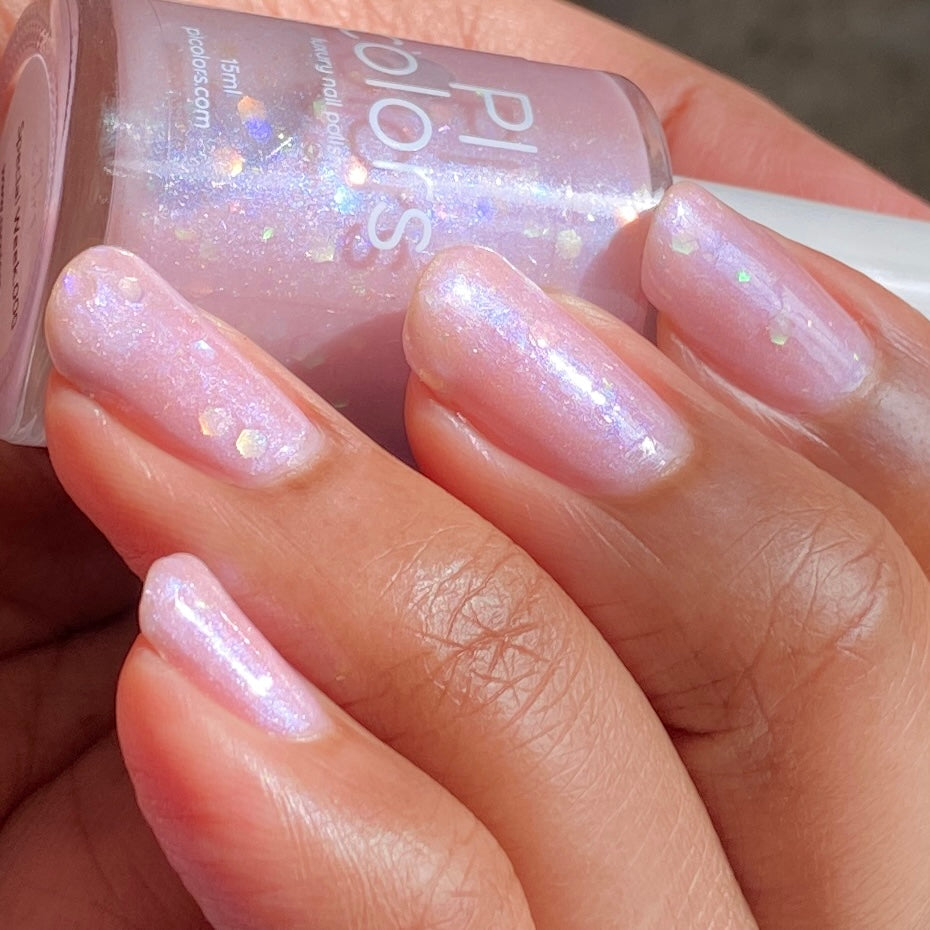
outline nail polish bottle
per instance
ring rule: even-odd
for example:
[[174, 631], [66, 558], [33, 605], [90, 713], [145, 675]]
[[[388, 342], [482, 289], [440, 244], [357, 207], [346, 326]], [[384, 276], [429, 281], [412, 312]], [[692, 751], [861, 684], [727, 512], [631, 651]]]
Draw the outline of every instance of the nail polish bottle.
[[[190, 300], [248, 334], [386, 448], [403, 455], [402, 402], [407, 373], [401, 347], [402, 318], [422, 267], [443, 247], [471, 243], [497, 250], [539, 285], [581, 295], [640, 329], [649, 310], [639, 286], [639, 262], [650, 213], [672, 178], [660, 122], [641, 91], [619, 76], [159, 0], [38, 0], [21, 17], [0, 65], [0, 440], [42, 443], [42, 399], [49, 366], [41, 322], [48, 293], [64, 264], [86, 247], [104, 242], [135, 251]], [[723, 197], [786, 233], [846, 259], [930, 311], [930, 225], [730, 189]]]
[[48, 364], [40, 325], [47, 293], [64, 263], [88, 245], [106, 241], [138, 253], [189, 299], [248, 334], [388, 449], [403, 451], [402, 400], [407, 373], [400, 342], [402, 318], [420, 271], [439, 249], [465, 242], [494, 248], [541, 285], [582, 295], [641, 328], [646, 311], [638, 270], [647, 216], [671, 179], [660, 123], [639, 89], [617, 76], [157, 0], [42, 0], [24, 13], [3, 60], [0, 77], [6, 96], [0, 164], [0, 436], [19, 442], [42, 442], [41, 401]]

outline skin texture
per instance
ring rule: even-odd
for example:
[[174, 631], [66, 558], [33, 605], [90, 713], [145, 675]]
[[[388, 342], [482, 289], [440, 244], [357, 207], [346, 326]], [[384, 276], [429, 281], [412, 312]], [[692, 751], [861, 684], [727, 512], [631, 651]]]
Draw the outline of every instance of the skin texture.
[[[835, 416], [801, 421], [777, 415], [731, 387], [664, 322], [659, 337], [678, 368], [588, 307], [570, 309], [689, 422], [704, 457], [659, 494], [618, 505], [578, 494], [496, 447], [415, 382], [407, 412], [420, 463], [453, 497], [391, 462], [251, 347], [241, 350], [332, 435], [332, 454], [323, 467], [256, 494], [230, 485], [161, 450], [59, 378], [49, 398], [50, 440], [61, 479], [104, 537], [68, 502], [42, 452], [0, 447], [0, 688], [2, 692], [0, 911], [16, 927], [99, 927], [204, 927], [203, 907], [216, 926], [525, 926], [527, 901], [536, 926], [751, 926], [743, 895], [765, 927], [921, 927], [930, 919], [926, 878], [913, 871], [929, 855], [918, 827], [927, 820], [926, 567], [927, 558], [926, 324], [859, 276], [797, 246], [786, 246], [870, 331], [883, 360], [882, 380]], [[352, 26], [622, 71], [641, 84], [660, 109], [679, 172], [918, 216], [930, 209], [726, 80], [565, 5], [412, 3], [352, 9]], [[121, 738], [141, 802], [175, 869], [170, 866], [138, 808], [113, 731], [113, 685], [133, 632], [138, 583], [110, 546], [140, 575], [159, 557], [183, 549], [201, 556], [286, 658], [382, 742], [346, 721], [339, 739], [307, 745], [273, 742], [201, 693], [142, 642], [125, 668], [120, 691]], [[340, 5], [276, 4], [261, 10], [349, 25]], [[403, 838], [416, 881], [397, 881], [394, 852]], [[449, 901], [490, 901], [489, 909], [449, 915]], [[454, 875], [477, 875], [475, 886], [442, 884], [455, 851]], [[353, 785], [333, 819], [333, 785]]]

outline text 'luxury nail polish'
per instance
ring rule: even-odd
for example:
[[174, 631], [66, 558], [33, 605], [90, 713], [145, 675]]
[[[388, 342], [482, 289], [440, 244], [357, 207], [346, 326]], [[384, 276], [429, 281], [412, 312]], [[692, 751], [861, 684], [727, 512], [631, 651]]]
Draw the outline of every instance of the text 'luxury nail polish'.
[[0, 161], [0, 437], [22, 442], [42, 442], [41, 401], [48, 365], [40, 321], [51, 285], [68, 260], [89, 245], [108, 243], [136, 252], [186, 298], [251, 336], [388, 449], [403, 450], [402, 399], [407, 372], [401, 346], [402, 319], [419, 274], [436, 251], [460, 244], [481, 244], [499, 252], [537, 284], [576, 293], [640, 327], [647, 307], [638, 280], [646, 217], [671, 181], [667, 153], [658, 120], [642, 94], [626, 80], [606, 74], [158, 0], [38, 0], [23, 16], [4, 56], [0, 77], [6, 100]]

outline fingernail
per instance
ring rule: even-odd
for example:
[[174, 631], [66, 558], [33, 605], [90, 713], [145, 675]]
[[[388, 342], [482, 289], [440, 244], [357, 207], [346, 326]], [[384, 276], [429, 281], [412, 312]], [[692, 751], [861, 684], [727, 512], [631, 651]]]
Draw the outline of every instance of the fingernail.
[[54, 365], [79, 390], [123, 412], [134, 426], [170, 452], [216, 470], [234, 482], [269, 483], [315, 459], [324, 443], [322, 434], [274, 383], [257, 371], [211, 323], [134, 254], [108, 247], [98, 247], [81, 254], [69, 264], [51, 293], [46, 321], [47, 340]]
[[199, 689], [234, 714], [272, 734], [290, 738], [305, 738], [319, 733], [329, 727], [329, 718], [311, 688], [288, 664], [240, 610], [205, 565], [192, 555], [176, 554], [156, 561], [148, 572], [140, 604], [140, 630], [163, 660], [183, 673]]
[[441, 253], [425, 271], [404, 328], [407, 359], [416, 374], [444, 404], [459, 412], [497, 446], [541, 471], [584, 493], [630, 495], [645, 490], [687, 458], [693, 446], [689, 432], [668, 405], [586, 328], [496, 253], [466, 246]]
[[646, 241], [642, 282], [648, 298], [670, 322], [679, 336], [731, 383], [786, 413], [828, 413], [862, 385], [874, 365], [874, 349], [865, 333], [846, 311], [770, 236], [727, 207], [697, 185], [684, 183], [673, 186], [657, 209]]

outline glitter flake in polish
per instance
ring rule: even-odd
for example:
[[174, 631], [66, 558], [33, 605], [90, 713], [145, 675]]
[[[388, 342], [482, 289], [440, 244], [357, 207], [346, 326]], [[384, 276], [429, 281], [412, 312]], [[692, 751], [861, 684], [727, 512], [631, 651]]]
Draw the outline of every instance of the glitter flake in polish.
[[465, 247], [441, 253], [426, 271], [406, 323], [405, 346], [409, 363], [422, 381], [447, 406], [459, 412], [496, 445], [535, 468], [585, 493], [630, 496], [647, 490], [688, 458], [693, 446], [689, 432], [669, 406], [594, 335], [497, 254], [487, 250]]
[[82, 254], [67, 267], [50, 298], [47, 320], [47, 339], [54, 364], [69, 381], [105, 406], [120, 411], [137, 430], [169, 451], [216, 471], [237, 483], [266, 484], [308, 464], [319, 454], [324, 436], [267, 376], [261, 375], [201, 313], [183, 299], [135, 255], [108, 247], [98, 247]]
[[309, 685], [293, 670], [246, 617], [204, 565], [192, 555], [177, 554], [156, 561], [148, 573], [140, 605], [140, 628], [143, 635], [167, 663], [178, 669], [203, 692], [241, 718], [274, 735], [295, 739], [313, 737], [329, 727], [329, 719]]
[[782, 411], [794, 414], [823, 414], [861, 387], [874, 363], [874, 350], [865, 332], [850, 316], [772, 237], [734, 212], [697, 185], [684, 182], [672, 188], [658, 209], [646, 243], [642, 284], [653, 303], [671, 323], [677, 335], [735, 385]]

